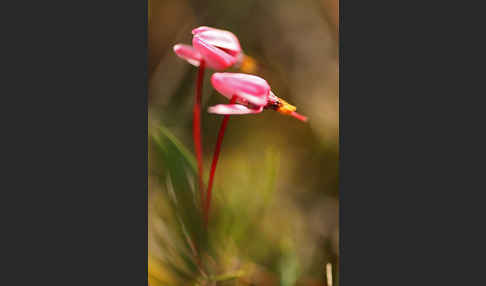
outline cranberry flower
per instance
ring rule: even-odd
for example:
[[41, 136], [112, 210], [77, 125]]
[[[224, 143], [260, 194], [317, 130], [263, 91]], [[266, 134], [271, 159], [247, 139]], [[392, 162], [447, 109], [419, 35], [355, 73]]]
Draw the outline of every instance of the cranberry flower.
[[232, 33], [228, 31], [216, 29], [208, 27], [200, 27], [193, 30], [193, 39], [192, 43], [194, 48], [200, 53], [210, 68], [217, 70], [222, 70], [227, 68], [236, 64], [240, 64], [243, 58], [243, 54], [237, 37]]
[[305, 122], [307, 118], [295, 112], [296, 107], [290, 104], [284, 100], [275, 96], [267, 82], [263, 79], [257, 76], [247, 74], [231, 73], [214, 73], [211, 78], [212, 85], [218, 92], [229, 99], [236, 97], [236, 103], [232, 104], [221, 104], [209, 107], [208, 112], [217, 114], [228, 115], [253, 114], [262, 112], [265, 109], [271, 109], [285, 115], [289, 115]]
[[249, 114], [259, 113], [266, 109], [272, 109], [277, 111], [282, 114], [289, 115], [305, 122], [307, 118], [295, 112], [296, 108], [285, 101], [275, 96], [267, 82], [263, 79], [257, 76], [247, 74], [235, 73], [214, 73], [211, 78], [212, 85], [217, 91], [230, 100], [230, 104], [221, 104], [209, 107], [208, 112], [212, 113], [225, 115], [219, 131], [212, 162], [208, 186], [206, 194], [204, 213], [207, 226], [211, 199], [211, 195], [214, 178], [223, 139], [230, 115]]
[[244, 57], [238, 38], [232, 33], [228, 31], [204, 26], [192, 30], [193, 38], [192, 42], [193, 46], [178, 44], [173, 47], [174, 51], [180, 58], [184, 59], [194, 66], [200, 66], [201, 61], [204, 61], [207, 66], [215, 70], [223, 70], [236, 64], [240, 65]]

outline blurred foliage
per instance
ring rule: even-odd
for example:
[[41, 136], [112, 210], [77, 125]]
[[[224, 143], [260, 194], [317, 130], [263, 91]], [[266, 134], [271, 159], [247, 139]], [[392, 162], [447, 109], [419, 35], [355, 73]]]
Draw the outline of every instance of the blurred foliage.
[[[338, 285], [339, 264], [338, 235], [339, 133], [337, 31], [337, 3], [333, 0], [206, 1], [168, 0], [149, 0], [149, 10], [149, 270], [149, 282], [151, 286], [164, 285], [326, 285], [326, 263], [332, 263], [334, 285]], [[196, 187], [196, 171], [192, 140], [192, 107], [194, 96], [196, 69], [175, 56], [171, 47], [177, 43], [191, 43], [191, 28], [206, 25], [230, 30], [237, 35], [246, 54], [256, 61], [256, 73], [268, 81], [276, 95], [297, 106], [299, 112], [310, 117], [307, 124], [271, 111], [256, 115], [232, 116], [229, 121], [216, 174], [210, 221], [208, 232], [203, 228], [200, 195]], [[202, 113], [206, 181], [219, 126], [223, 117]], [[203, 107], [227, 101], [210, 86], [209, 76], [214, 71], [206, 71], [203, 95]]]

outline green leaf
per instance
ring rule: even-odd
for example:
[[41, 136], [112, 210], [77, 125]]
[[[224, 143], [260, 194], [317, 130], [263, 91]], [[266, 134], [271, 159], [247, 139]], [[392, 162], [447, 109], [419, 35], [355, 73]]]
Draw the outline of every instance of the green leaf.
[[213, 276], [209, 279], [216, 282], [228, 281], [242, 277], [246, 274], [243, 270], [239, 270], [239, 271], [232, 272], [223, 274], [221, 275]]
[[168, 225], [172, 228], [171, 231], [177, 238], [183, 248], [177, 249], [179, 256], [185, 265], [181, 268], [190, 269], [194, 276], [198, 276], [198, 268], [194, 252], [194, 244], [200, 249], [206, 246], [206, 241], [202, 214], [200, 206], [199, 193], [195, 188], [194, 183], [197, 170], [195, 158], [181, 142], [166, 128], [160, 125], [149, 129], [150, 145], [149, 151], [151, 152], [150, 160], [152, 161], [150, 173], [157, 177], [171, 213], [175, 223]]
[[151, 132], [152, 139], [163, 148], [164, 140], [169, 141], [165, 144], [170, 143], [174, 147], [178, 154], [174, 155], [180, 155], [192, 169], [195, 174], [197, 171], [197, 165], [195, 157], [191, 154], [188, 150], [170, 131], [162, 126], [160, 125], [155, 128], [154, 132]]

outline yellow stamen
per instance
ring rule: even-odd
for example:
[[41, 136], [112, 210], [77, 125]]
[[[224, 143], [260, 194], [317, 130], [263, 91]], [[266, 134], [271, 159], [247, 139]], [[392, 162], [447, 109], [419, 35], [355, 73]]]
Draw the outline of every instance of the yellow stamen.
[[295, 112], [297, 108], [294, 106], [290, 104], [284, 100], [280, 98], [279, 99], [279, 100], [281, 104], [277, 111], [282, 114], [289, 115], [294, 112]]

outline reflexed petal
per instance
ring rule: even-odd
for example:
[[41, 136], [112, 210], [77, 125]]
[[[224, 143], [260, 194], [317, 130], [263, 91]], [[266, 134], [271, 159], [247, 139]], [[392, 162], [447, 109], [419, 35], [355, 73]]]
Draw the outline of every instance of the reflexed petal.
[[206, 26], [201, 26], [192, 30], [192, 34], [195, 35], [204, 31], [211, 30], [218, 30], [218, 29]]
[[197, 35], [193, 37], [193, 45], [196, 50], [200, 53], [209, 67], [216, 70], [223, 70], [233, 65], [237, 60], [237, 58], [233, 56], [218, 48], [208, 44], [202, 41]]
[[181, 58], [184, 59], [194, 66], [199, 66], [202, 59], [202, 55], [195, 49], [191, 46], [183, 44], [178, 44], [173, 47], [174, 52]]
[[243, 99], [256, 106], [263, 106], [267, 104], [270, 87], [266, 81], [259, 77], [247, 74], [231, 73], [214, 73], [211, 78], [212, 85], [216, 90], [229, 99], [231, 99], [233, 95], [235, 95]]
[[245, 92], [239, 91], [241, 92], [236, 92], [236, 94], [238, 97], [243, 99], [249, 103], [250, 103], [257, 106], [264, 106], [266, 105], [268, 101], [266, 97], [258, 96], [253, 95]]
[[236, 36], [232, 33], [228, 31], [212, 29], [202, 31], [195, 35], [203, 41], [208, 44], [222, 49], [229, 53], [233, 56], [237, 56], [241, 53], [241, 49], [240, 44]]
[[237, 115], [250, 114], [254, 114], [262, 112], [263, 108], [264, 107], [261, 107], [257, 109], [251, 109], [245, 106], [238, 104], [220, 104], [208, 108], [208, 112], [211, 113], [226, 115]]

